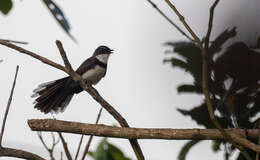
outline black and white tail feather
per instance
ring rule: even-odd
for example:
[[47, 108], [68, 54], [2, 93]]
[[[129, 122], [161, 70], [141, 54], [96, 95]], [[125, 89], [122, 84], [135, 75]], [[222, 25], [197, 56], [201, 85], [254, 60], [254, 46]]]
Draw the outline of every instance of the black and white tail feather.
[[33, 90], [34, 95], [33, 93], [32, 97], [36, 99], [34, 103], [35, 105], [34, 109], [35, 108], [41, 111], [41, 112], [48, 113], [50, 112], [53, 113], [63, 112], [71, 100], [74, 94], [75, 93], [69, 92], [69, 89], [66, 89], [65, 85], [69, 79], [69, 77], [64, 77], [66, 78], [62, 78], [55, 81], [52, 81], [40, 84], [37, 88]]

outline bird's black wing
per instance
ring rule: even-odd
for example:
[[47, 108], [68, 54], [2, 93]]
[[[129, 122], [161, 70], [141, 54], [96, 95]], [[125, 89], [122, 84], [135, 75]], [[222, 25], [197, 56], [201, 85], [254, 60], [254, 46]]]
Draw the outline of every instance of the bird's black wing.
[[94, 64], [96, 60], [95, 57], [91, 57], [89, 58], [82, 63], [76, 71], [76, 73], [78, 73], [80, 75], [84, 74], [86, 71], [94, 67], [94, 65], [92, 64]]

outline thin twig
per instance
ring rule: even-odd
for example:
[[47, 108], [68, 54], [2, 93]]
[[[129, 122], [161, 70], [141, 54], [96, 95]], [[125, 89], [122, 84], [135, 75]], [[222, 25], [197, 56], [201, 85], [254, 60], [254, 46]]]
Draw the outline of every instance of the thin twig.
[[[91, 135], [89, 139], [87, 144], [83, 153], [82, 159], [80, 160], [84, 160], [89, 150], [89, 148], [93, 138], [93, 135]], [[99, 121], [101, 116], [102, 110], [104, 108], [100, 108], [97, 118], [95, 124], [98, 124]]]
[[15, 86], [18, 73], [19, 69], [19, 66], [17, 65], [14, 79], [10, 95], [8, 101], [6, 108], [5, 114], [4, 117], [2, 124], [1, 132], [0, 137], [0, 148], [2, 148], [2, 140], [5, 128], [5, 126], [9, 110], [12, 100], [14, 90]]
[[18, 67], [17, 65], [15, 75], [11, 91], [10, 95], [6, 109], [2, 125], [0, 137], [0, 157], [12, 157], [21, 158], [29, 160], [45, 160], [45, 159], [33, 153], [22, 150], [10, 148], [4, 147], [2, 145], [2, 140], [5, 128], [6, 121], [9, 110], [12, 100], [12, 98], [16, 82], [19, 69], [19, 65]]
[[[169, 0], [165, 0], [165, 2], [169, 5], [179, 18], [180, 20], [191, 35], [194, 39], [196, 42], [200, 42], [200, 39], [198, 37], [193, 31], [190, 27], [186, 22], [184, 16], [182, 16], [178, 10], [176, 8]], [[200, 47], [202, 47], [201, 45]]]
[[13, 49], [20, 52], [21, 53], [23, 53], [32, 57], [39, 60], [44, 63], [49, 65], [53, 67], [61, 70], [65, 72], [67, 72], [66, 68], [61, 65], [54, 62], [44, 57], [40, 56], [35, 53], [30, 51], [18, 46], [8, 42], [1, 40], [0, 39], [0, 44], [4, 45], [5, 46]]
[[62, 132], [58, 132], [58, 134], [61, 140], [64, 150], [68, 160], [72, 160], [72, 157], [70, 153], [68, 148], [67, 143], [61, 133]]
[[29, 42], [20, 41], [12, 40], [4, 39], [0, 39], [0, 40], [13, 43], [22, 44], [27, 45], [28, 43]]
[[59, 152], [61, 153], [61, 157], [60, 160], [63, 160], [63, 152]]
[[195, 41], [190, 37], [177, 25], [160, 9], [158, 7], [155, 3], [150, 0], [147, 0], [147, 2], [151, 4], [153, 8], [159, 12], [159, 14], [160, 14], [173, 26], [183, 35], [189, 40], [193, 42]]
[[78, 146], [76, 154], [74, 160], [77, 160], [81, 147], [83, 141], [84, 135], [81, 135], [81, 136]]
[[52, 140], [52, 148], [50, 148], [54, 151], [55, 146], [59, 143], [60, 139], [58, 137], [57, 141], [53, 132], [51, 132]]
[[[251, 159], [248, 153], [244, 151], [242, 146], [237, 145], [233, 140], [229, 134], [227, 134], [218, 121], [215, 116], [214, 113], [213, 107], [211, 102], [208, 87], [208, 76], [207, 55], [207, 51], [203, 46], [201, 41], [186, 22], [184, 17], [180, 14], [176, 8], [169, 0], [165, 0], [165, 2], [169, 5], [179, 18], [180, 20], [195, 40], [201, 50], [202, 58], [202, 87], [206, 102], [211, 120], [213, 122], [217, 129], [219, 129], [223, 135], [227, 137], [228, 141], [233, 145], [240, 150], [247, 160], [251, 160]], [[217, 4], [217, 2], [215, 2], [211, 8], [211, 15], [209, 24], [212, 25], [213, 16], [214, 10]], [[207, 36], [211, 36], [210, 35], [212, 27], [213, 26], [209, 26], [209, 30]], [[204, 38], [207, 39], [209, 39], [209, 37]], [[243, 139], [243, 137], [240, 138]], [[217, 1], [219, 0], [215, 0]]]
[[37, 132], [38, 137], [46, 150], [48, 151], [49, 155], [51, 160], [55, 160], [53, 153], [54, 153], [54, 149], [58, 142], [59, 141], [56, 142], [55, 138], [53, 138], [54, 134], [53, 136], [53, 132], [51, 132], [52, 136], [52, 141], [53, 139], [52, 144], [52, 147], [50, 148], [48, 147], [44, 140], [42, 136], [42, 133], [41, 132]]
[[47, 145], [43, 139], [42, 134], [41, 132], [37, 132], [38, 137], [46, 150], [49, 152], [49, 149]]
[[217, 5], [219, 1], [220, 0], [216, 0], [212, 6], [211, 5], [210, 12], [209, 21], [208, 25], [208, 29], [205, 39], [205, 48], [207, 52], [209, 48], [209, 42], [210, 36], [212, 29], [213, 20], [214, 14], [214, 10]]

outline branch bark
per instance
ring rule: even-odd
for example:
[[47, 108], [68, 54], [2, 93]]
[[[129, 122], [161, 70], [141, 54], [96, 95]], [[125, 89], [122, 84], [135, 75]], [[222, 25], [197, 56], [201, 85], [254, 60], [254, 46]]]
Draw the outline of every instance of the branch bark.
[[[227, 137], [222, 134], [218, 129], [171, 129], [167, 128], [163, 129], [157, 128], [133, 128], [117, 127], [100, 124], [92, 124], [76, 122], [56, 120], [52, 119], [32, 119], [27, 121], [30, 128], [34, 131], [42, 131], [61, 132], [77, 134], [91, 135], [95, 136], [108, 137], [130, 139], [154, 139], [177, 140], [227, 140]], [[225, 129], [226, 132], [230, 134], [232, 138], [238, 136], [246, 136], [253, 139], [258, 139], [258, 129], [251, 129], [247, 130], [241, 129]], [[260, 152], [260, 147], [258, 146], [256, 151]], [[239, 143], [244, 143], [243, 141]]]
[[5, 126], [6, 122], [10, 107], [12, 100], [14, 90], [15, 86], [18, 73], [19, 69], [19, 65], [18, 67], [17, 65], [15, 75], [11, 91], [8, 101], [6, 108], [6, 111], [5, 112], [3, 121], [1, 130], [0, 139], [0, 148], [2, 148], [2, 141], [5, 128]]
[[1, 148], [0, 153], [0, 157], [3, 156], [8, 157], [12, 157], [21, 158], [29, 160], [45, 160], [45, 159], [35, 154], [25, 151], [17, 149], [9, 148], [3, 147], [5, 148]]

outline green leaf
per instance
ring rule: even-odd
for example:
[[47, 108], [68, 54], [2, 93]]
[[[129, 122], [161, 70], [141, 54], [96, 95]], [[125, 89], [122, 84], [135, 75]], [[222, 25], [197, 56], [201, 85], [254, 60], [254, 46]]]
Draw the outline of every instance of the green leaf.
[[94, 157], [94, 152], [90, 151], [88, 151], [88, 155], [92, 157], [93, 159]]
[[219, 140], [215, 140], [213, 141], [212, 142], [212, 150], [215, 152], [221, 151], [221, 150], [220, 146], [222, 142]]
[[187, 155], [191, 148], [200, 142], [201, 141], [196, 140], [193, 140], [189, 141], [182, 147], [180, 152], [178, 156], [178, 160], [185, 160]]
[[100, 143], [97, 148], [94, 155], [94, 159], [97, 160], [109, 160], [109, 156], [107, 150], [107, 142], [105, 137]]
[[122, 151], [110, 143], [108, 145], [108, 151], [112, 156], [114, 160], [131, 160], [129, 158], [125, 157]]
[[106, 138], [104, 138], [99, 144], [95, 151], [93, 152], [88, 152], [89, 155], [95, 160], [132, 160], [127, 157], [125, 157], [122, 151], [118, 148], [112, 144], [108, 142]]
[[0, 0], [0, 10], [3, 14], [7, 15], [11, 9], [13, 5], [12, 1], [10, 0]]

